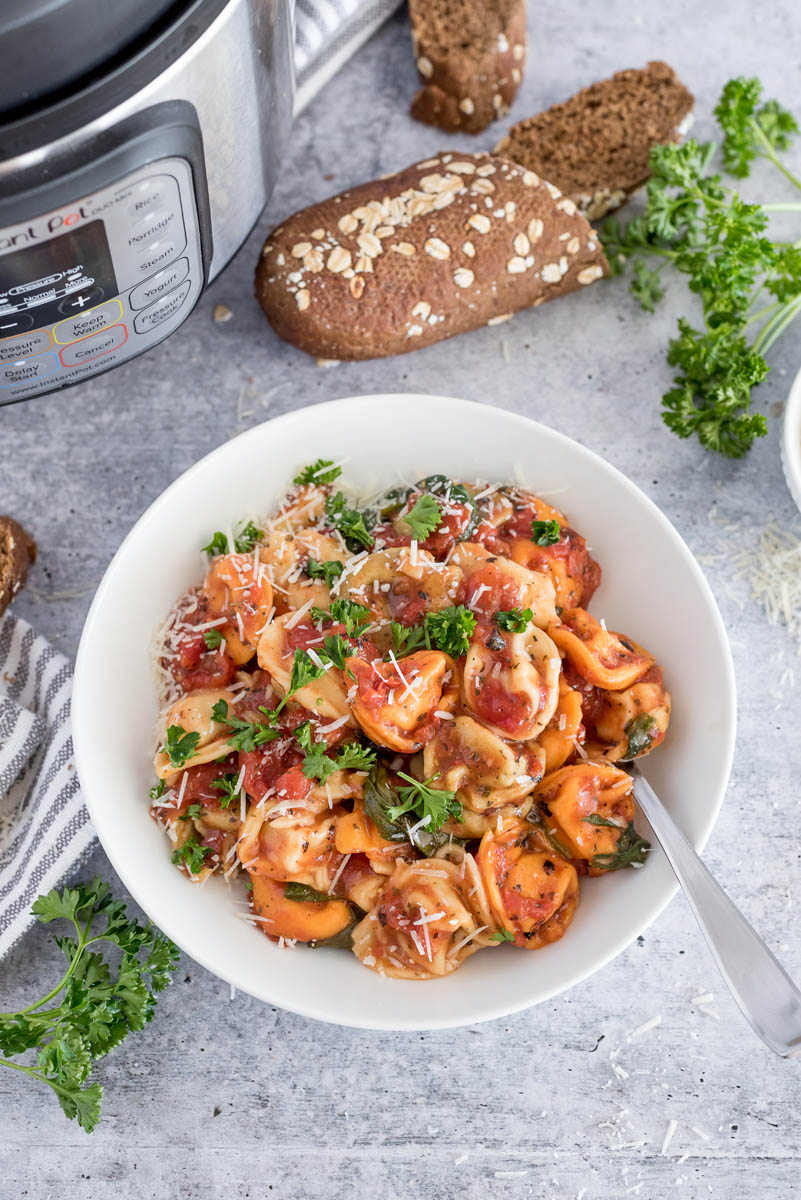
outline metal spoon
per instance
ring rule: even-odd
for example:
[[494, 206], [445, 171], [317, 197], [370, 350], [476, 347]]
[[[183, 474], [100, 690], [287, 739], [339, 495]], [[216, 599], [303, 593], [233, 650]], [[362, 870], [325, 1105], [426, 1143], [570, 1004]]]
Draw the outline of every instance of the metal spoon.
[[723, 977], [741, 1011], [759, 1037], [776, 1053], [785, 1058], [801, 1054], [801, 993], [769, 949], [716, 881], [685, 837], [678, 829], [655, 793], [634, 763], [627, 764], [634, 781], [634, 795], [663, 849], [685, 894]]

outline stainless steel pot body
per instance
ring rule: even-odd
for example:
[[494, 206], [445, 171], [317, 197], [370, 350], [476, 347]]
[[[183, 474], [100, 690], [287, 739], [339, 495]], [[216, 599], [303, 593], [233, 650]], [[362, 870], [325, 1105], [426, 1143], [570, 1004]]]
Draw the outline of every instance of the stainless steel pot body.
[[112, 367], [161, 341], [184, 321], [201, 293], [241, 245], [260, 214], [274, 184], [290, 131], [293, 101], [292, 24], [291, 0], [198, 0], [189, 4], [180, 27], [171, 29], [133, 61], [86, 89], [0, 128], [0, 405], [57, 389]]

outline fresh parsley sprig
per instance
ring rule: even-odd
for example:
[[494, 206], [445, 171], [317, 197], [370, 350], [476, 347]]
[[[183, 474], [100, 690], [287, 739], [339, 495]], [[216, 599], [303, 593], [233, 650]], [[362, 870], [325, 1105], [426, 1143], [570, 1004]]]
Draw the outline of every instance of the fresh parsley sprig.
[[476, 624], [476, 617], [464, 604], [426, 613], [422, 624], [405, 626], [393, 620], [390, 624], [393, 641], [393, 651], [398, 657], [410, 654], [423, 647], [430, 649], [434, 647], [455, 658], [467, 653]]
[[198, 841], [196, 836], [193, 832], [181, 846], [172, 853], [172, 864], [177, 865], [185, 865], [191, 876], [198, 876], [205, 865], [206, 857], [211, 853], [211, 849]]
[[227, 701], [219, 699], [212, 708], [212, 716], [215, 721], [229, 726], [233, 732], [227, 743], [239, 752], [251, 753], [259, 746], [274, 740], [281, 735], [273, 725], [273, 714], [276, 710], [269, 710], [260, 706], [268, 719], [265, 723], [251, 722], [238, 717], [230, 711]]
[[217, 649], [223, 644], [224, 639], [220, 629], [215, 627], [204, 631], [203, 636], [207, 650], [212, 651]]
[[390, 821], [397, 822], [403, 814], [412, 813], [425, 822], [428, 832], [437, 832], [448, 819], [461, 820], [462, 806], [456, 799], [456, 792], [444, 789], [435, 789], [430, 786], [439, 778], [439, 772], [422, 782], [403, 772], [398, 772], [399, 777], [405, 780], [407, 785], [399, 788], [397, 792], [400, 803], [387, 809]]
[[344, 597], [338, 597], [331, 600], [330, 610], [325, 610], [318, 606], [312, 606], [310, 613], [313, 621], [337, 623], [345, 626], [346, 633], [349, 637], [358, 638], [365, 632], [372, 622], [372, 614], [370, 609], [366, 606]]
[[423, 541], [438, 528], [442, 521], [442, 515], [436, 501], [432, 495], [424, 492], [416, 501], [412, 508], [406, 513], [401, 515], [400, 519], [410, 530], [414, 539]]
[[237, 786], [239, 781], [239, 774], [235, 773], [226, 773], [217, 779], [212, 781], [211, 787], [221, 792], [219, 799], [219, 804], [222, 809], [227, 809], [234, 800], [238, 799], [241, 789]]
[[371, 747], [365, 747], [357, 742], [348, 743], [340, 749], [333, 758], [328, 753], [328, 747], [325, 741], [312, 741], [312, 724], [307, 720], [294, 731], [296, 739], [305, 753], [302, 769], [306, 778], [322, 782], [337, 771], [348, 769], [370, 771], [375, 764], [377, 751]]
[[336, 579], [342, 575], [344, 568], [343, 564], [340, 560], [323, 561], [319, 561], [309, 557], [305, 567], [306, 574], [311, 578], [316, 579], [323, 579], [330, 588]]
[[[32, 911], [43, 925], [60, 919], [71, 923], [75, 935], [56, 937], [56, 943], [68, 962], [67, 970], [55, 987], [40, 1000], [16, 1012], [0, 1012], [0, 1064], [48, 1085], [53, 1090], [66, 1116], [77, 1121], [89, 1133], [99, 1120], [103, 1089], [98, 1082], [88, 1083], [93, 1065], [134, 1030], [141, 1030], [153, 1017], [157, 995], [169, 984], [178, 956], [177, 948], [158, 930], [128, 917], [125, 905], [111, 897], [108, 885], [97, 878], [90, 883], [48, 893], [36, 899]], [[101, 947], [103, 943], [118, 950], [121, 956], [116, 968]], [[11, 1061], [29, 1050], [37, 1053], [35, 1062]]]
[[561, 527], [558, 520], [541, 520], [533, 519], [531, 523], [531, 535], [530, 540], [543, 547], [556, 544], [560, 541]]
[[523, 633], [534, 618], [531, 608], [522, 609], [516, 608], [511, 610], [499, 610], [496, 614], [496, 622], [500, 628], [508, 632]]
[[166, 755], [172, 767], [181, 768], [194, 754], [200, 739], [200, 732], [186, 732], [182, 726], [175, 724], [167, 728], [165, 742], [161, 749]]
[[393, 651], [398, 658], [412, 653], [416, 650], [426, 646], [425, 628], [421, 625], [405, 626], [393, 619], [390, 624], [393, 641]]
[[350, 550], [355, 551], [372, 548], [374, 541], [367, 527], [368, 514], [348, 505], [343, 493], [341, 491], [327, 497], [325, 503], [325, 513], [332, 526], [340, 532]]
[[293, 481], [296, 486], [318, 485], [334, 482], [341, 474], [341, 466], [334, 466], [334, 460], [325, 460], [319, 457], [315, 462], [305, 467], [295, 476]]
[[[234, 550], [238, 553], [250, 553], [254, 550], [256, 543], [261, 541], [264, 535], [263, 531], [256, 526], [253, 521], [249, 520], [234, 537]], [[202, 551], [211, 557], [215, 557], [229, 553], [229, 537], [221, 531], [216, 531], [206, 546], [202, 547]]]
[[[602, 237], [614, 275], [633, 264], [632, 292], [646, 311], [653, 312], [662, 295], [661, 273], [670, 263], [686, 277], [689, 289], [700, 298], [702, 327], [682, 316], [667, 352], [668, 363], [676, 369], [672, 387], [662, 396], [663, 422], [681, 438], [697, 436], [704, 447], [734, 458], [742, 457], [768, 427], [764, 414], [750, 412], [752, 391], [769, 373], [765, 355], [801, 310], [801, 242], [773, 241], [766, 233], [771, 212], [801, 212], [801, 203], [748, 204], [711, 169], [718, 147], [689, 140], [682, 145], [659, 145], [652, 150], [645, 213], [623, 226], [617, 221], [606, 222]], [[723, 169], [738, 177], [746, 177], [756, 157], [767, 159], [800, 191], [801, 182], [781, 161], [777, 152], [787, 149], [799, 129], [795, 117], [775, 101], [761, 102], [762, 87], [758, 79], [737, 78], [727, 82], [715, 111], [723, 137], [721, 152]]]
[[427, 642], [455, 659], [467, 653], [476, 624], [476, 617], [471, 610], [460, 604], [456, 606], [448, 606], [438, 611], [426, 613], [424, 620], [424, 629]]

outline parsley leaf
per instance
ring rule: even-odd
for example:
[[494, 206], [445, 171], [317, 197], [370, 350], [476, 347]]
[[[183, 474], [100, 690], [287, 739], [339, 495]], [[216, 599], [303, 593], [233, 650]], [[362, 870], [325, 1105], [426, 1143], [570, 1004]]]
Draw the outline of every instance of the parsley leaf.
[[234, 542], [235, 550], [239, 553], [249, 553], [253, 551], [257, 542], [261, 541], [264, 535], [262, 530], [256, 527], [253, 521], [249, 520], [244, 526], [238, 535], [234, 536]]
[[424, 629], [427, 640], [437, 648], [453, 658], [457, 658], [467, 653], [470, 645], [470, 640], [476, 625], [476, 616], [462, 604], [457, 606], [449, 606], [436, 612], [428, 612], [424, 619]]
[[184, 813], [180, 815], [179, 819], [184, 821], [202, 817], [204, 810], [200, 804], [192, 803], [187, 808]]
[[212, 717], [219, 723], [228, 725], [234, 731], [232, 737], [228, 739], [227, 744], [242, 752], [248, 753], [254, 751], [258, 746], [271, 741], [280, 736], [279, 730], [273, 728], [272, 721], [266, 724], [261, 724], [241, 719], [229, 711], [228, 703], [224, 700], [218, 700], [212, 708]]
[[193, 832], [184, 843], [172, 853], [172, 863], [176, 865], [185, 864], [191, 875], [197, 876], [204, 867], [206, 856], [212, 852], [210, 848], [198, 842], [196, 836]]
[[149, 798], [154, 801], [162, 797], [167, 790], [165, 779], [161, 779], [149, 789]]
[[218, 779], [212, 781], [211, 787], [223, 793], [219, 798], [220, 808], [227, 809], [234, 800], [238, 799], [240, 792], [238, 787], [239, 777], [238, 773], [226, 773]]
[[334, 495], [327, 496], [325, 504], [325, 513], [332, 526], [341, 533], [349, 549], [356, 551], [363, 549], [371, 549], [374, 541], [368, 530], [366, 523], [367, 515], [355, 508], [349, 507], [343, 494], [340, 490]]
[[515, 942], [515, 935], [510, 931], [504, 928], [498, 930], [490, 936], [489, 940], [493, 942]]
[[294, 484], [298, 486], [315, 485], [330, 483], [337, 479], [341, 474], [341, 467], [334, 465], [334, 460], [326, 460], [319, 458], [313, 463], [303, 468], [294, 478]]
[[[140, 1030], [153, 1017], [157, 993], [168, 985], [179, 954], [171, 942], [149, 924], [142, 925], [128, 917], [125, 905], [111, 897], [108, 885], [97, 878], [88, 884], [80, 884], [37, 897], [32, 910], [42, 924], [65, 920], [72, 924], [74, 936], [55, 938], [69, 965], [60, 982], [45, 997], [17, 1012], [0, 1012], [0, 1066], [10, 1067], [52, 1087], [64, 1113], [90, 1133], [99, 1118], [103, 1090], [99, 1082], [87, 1083], [93, 1064], [134, 1030]], [[116, 970], [100, 949], [103, 941], [121, 952]], [[38, 1053], [34, 1063], [10, 1062], [11, 1058], [32, 1050]]]
[[171, 765], [175, 768], [180, 768], [192, 757], [200, 740], [200, 732], [186, 732], [181, 725], [173, 725], [168, 728], [165, 744], [160, 748], [167, 756]]
[[[261, 541], [264, 535], [262, 530], [257, 527], [250, 519], [233, 538], [234, 548], [237, 553], [248, 553], [252, 552], [257, 542]], [[229, 540], [227, 535], [221, 531], [216, 531], [206, 546], [202, 547], [202, 551], [213, 557], [229, 553]]]
[[305, 567], [306, 574], [311, 578], [316, 579], [323, 579], [328, 586], [331, 587], [335, 579], [340, 577], [344, 569], [342, 561], [336, 560], [322, 562], [310, 557]]
[[413, 538], [419, 541], [424, 541], [442, 522], [442, 516], [438, 505], [434, 497], [427, 493], [423, 493], [417, 500], [411, 510], [400, 518], [411, 530]]
[[336, 635], [329, 635], [324, 638], [322, 648], [320, 652], [320, 658], [329, 661], [339, 669], [344, 671], [346, 667], [346, 660], [353, 655], [354, 649], [351, 643], [338, 634]]
[[631, 821], [624, 827], [595, 813], [583, 818], [584, 821], [593, 825], [619, 829], [620, 835], [614, 853], [593, 855], [592, 865], [600, 870], [613, 871], [634, 865], [643, 865], [652, 844], [638, 835]]
[[393, 641], [393, 650], [397, 658], [409, 654], [426, 645], [426, 636], [424, 627], [420, 625], [406, 626], [392, 619], [391, 624], [391, 630]]
[[390, 807], [388, 813], [390, 820], [396, 822], [402, 815], [411, 812], [426, 822], [427, 831], [436, 832], [450, 818], [460, 821], [462, 814], [462, 805], [456, 800], [454, 791], [433, 789], [430, 785], [439, 778], [439, 772], [425, 781], [419, 781], [403, 772], [398, 772], [399, 777], [406, 780], [408, 786], [398, 788], [399, 805]]
[[330, 611], [325, 610], [316, 605], [311, 608], [311, 616], [314, 621], [330, 622], [344, 624], [347, 636], [356, 638], [360, 637], [370, 625], [372, 621], [372, 614], [370, 609], [364, 605], [343, 597], [337, 597], [331, 601]]
[[[667, 360], [676, 370], [672, 385], [662, 397], [663, 423], [682, 439], [697, 436], [703, 447], [736, 459], [746, 454], [755, 439], [768, 433], [764, 415], [750, 412], [753, 389], [767, 377], [768, 365], [765, 356], [778, 337], [801, 312], [801, 243], [774, 241], [768, 234], [769, 214], [774, 211], [801, 211], [800, 203], [748, 204], [712, 170], [717, 147], [689, 140], [681, 144], [658, 145], [651, 150], [646, 212], [623, 227], [616, 221], [606, 223], [602, 237], [614, 274], [632, 263], [634, 277], [630, 288], [646, 311], [653, 312], [662, 296], [661, 271], [672, 264], [701, 302], [702, 322], [679, 319], [678, 335], [669, 342]], [[762, 103], [762, 85], [758, 79], [738, 77], [726, 83], [715, 111], [723, 136], [721, 155], [724, 170], [744, 178], [757, 158], [767, 159], [799, 191], [801, 183], [778, 158], [799, 130], [795, 117], [773, 100]], [[765, 305], [765, 292], [776, 302]]]
[[560, 539], [561, 528], [559, 522], [555, 519], [546, 521], [542, 520], [533, 519], [531, 523], [531, 540], [536, 544], [544, 547], [558, 543]]
[[312, 742], [312, 724], [307, 720], [294, 731], [296, 739], [305, 753], [302, 769], [306, 778], [323, 782], [335, 771], [349, 769], [369, 771], [375, 764], [376, 752], [373, 747], [364, 747], [357, 742], [345, 744], [333, 758], [327, 753], [328, 749], [325, 741]]
[[496, 614], [496, 621], [499, 627], [504, 630], [510, 632], [523, 633], [533, 618], [533, 614], [531, 609], [527, 608], [523, 610], [516, 608], [511, 610], [499, 610]]
[[210, 651], [218, 649], [223, 643], [224, 639], [220, 629], [215, 627], [204, 631], [203, 636], [206, 647]]
[[324, 674], [324, 667], [317, 666], [310, 657], [307, 651], [297, 648], [294, 653], [294, 657], [289, 689], [283, 700], [278, 706], [279, 710], [290, 696]]
[[225, 534], [220, 531], [216, 531], [212, 536], [209, 542], [206, 546], [202, 547], [202, 551], [209, 555], [210, 557], [214, 557], [226, 554], [228, 550], [228, 540]]

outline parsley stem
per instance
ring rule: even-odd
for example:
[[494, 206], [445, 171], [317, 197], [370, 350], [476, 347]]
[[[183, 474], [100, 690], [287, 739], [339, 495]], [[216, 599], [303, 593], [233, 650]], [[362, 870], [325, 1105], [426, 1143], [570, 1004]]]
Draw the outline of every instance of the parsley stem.
[[787, 203], [765, 204], [760, 206], [764, 212], [771, 212], [775, 213], [788, 212], [797, 212], [801, 211], [801, 202], [785, 202]]
[[757, 139], [762, 146], [765, 154], [774, 164], [797, 189], [801, 190], [801, 181], [787, 169], [777, 156], [773, 147], [756, 119], [751, 117], [749, 123]]
[[744, 327], [771, 314], [784, 307], [785, 302], [781, 301], [777, 301], [772, 304], [765, 307], [750, 315], [744, 322]]
[[[47, 994], [35, 1003], [19, 1011], [18, 1015], [26, 1015], [40, 1008], [55, 997], [64, 987], [74, 972], [85, 949], [89, 942], [88, 935], [94, 914], [91, 914], [85, 926], [81, 926], [76, 920], [72, 922], [78, 935], [75, 952], [68, 968], [58, 984]], [[11, 1016], [15, 1014], [0, 1013], [0, 1016]], [[90, 940], [103, 940], [99, 937]]]
[[801, 312], [801, 296], [797, 296], [785, 305], [783, 309], [772, 318], [765, 326], [756, 340], [753, 349], [764, 355], [784, 331]]

